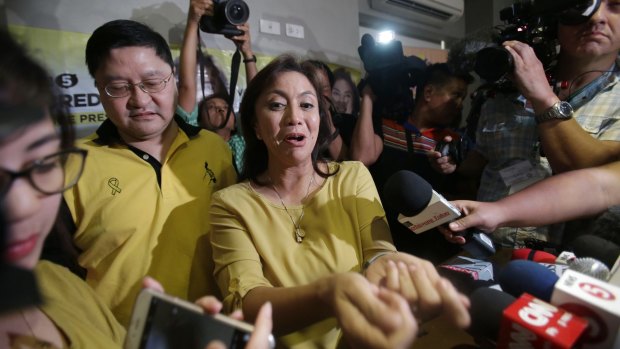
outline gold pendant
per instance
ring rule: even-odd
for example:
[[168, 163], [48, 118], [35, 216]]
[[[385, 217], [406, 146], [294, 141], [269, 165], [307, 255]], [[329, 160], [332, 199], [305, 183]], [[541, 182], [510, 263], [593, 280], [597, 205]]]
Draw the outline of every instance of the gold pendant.
[[304, 237], [305, 237], [305, 232], [300, 228], [296, 228], [295, 233], [295, 235], [297, 243], [301, 243], [302, 242]]

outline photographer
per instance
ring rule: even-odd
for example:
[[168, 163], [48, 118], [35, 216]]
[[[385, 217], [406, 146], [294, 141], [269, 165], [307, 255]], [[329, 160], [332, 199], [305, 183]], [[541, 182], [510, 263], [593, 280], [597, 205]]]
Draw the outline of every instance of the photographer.
[[[558, 24], [557, 36], [561, 47], [556, 63], [546, 72], [530, 45], [516, 41], [505, 41], [502, 46], [510, 53], [514, 61], [514, 71], [509, 76], [519, 90], [513, 94], [498, 94], [483, 106], [477, 132], [477, 151], [472, 152], [458, 168], [448, 157], [439, 158], [435, 164], [442, 169], [442, 173], [456, 172], [465, 175], [476, 175], [481, 173], [478, 201], [495, 201], [521, 189], [546, 176], [546, 159], [539, 154], [546, 156], [553, 173], [602, 165], [617, 159], [620, 153], [620, 124], [618, 120], [620, 105], [616, 102], [620, 96], [620, 88], [617, 83], [619, 75], [617, 58], [620, 47], [620, 3], [603, 0], [598, 8], [587, 21], [579, 24]], [[518, 245], [526, 238], [548, 239], [543, 231], [529, 233], [511, 230], [508, 236], [498, 231], [495, 238], [505, 244]], [[563, 242], [568, 243], [575, 237], [573, 231], [578, 232], [584, 228], [574, 229], [567, 226], [564, 232]]]
[[[368, 165], [380, 194], [384, 184], [391, 175], [402, 169], [416, 172], [431, 184], [438, 191], [444, 183], [444, 176], [433, 171], [428, 156], [445, 137], [460, 139], [460, 135], [451, 128], [460, 117], [464, 99], [467, 94], [467, 87], [473, 78], [468, 74], [455, 73], [445, 64], [434, 64], [427, 67], [425, 71], [418, 73], [422, 76], [416, 90], [416, 100], [413, 110], [404, 122], [373, 115], [373, 104], [376, 98], [369, 83], [363, 89], [360, 115], [354, 131], [351, 147], [352, 158]], [[386, 205], [387, 214], [396, 248], [436, 261], [442, 260], [441, 254], [446, 253], [445, 258], [452, 252], [449, 245], [444, 252], [437, 245], [442, 243], [441, 239], [436, 239], [436, 234], [426, 234], [416, 235], [396, 221], [397, 214]]]
[[[208, 72], [208, 77], [213, 87], [213, 95], [207, 96], [202, 103], [197, 103], [196, 99], [197, 91], [197, 62], [198, 30], [202, 16], [213, 16], [214, 10], [214, 4], [212, 0], [190, 0], [188, 15], [181, 52], [179, 71], [179, 90], [177, 112], [189, 123], [218, 133], [229, 145], [233, 153], [235, 165], [239, 173], [242, 169], [241, 165], [245, 144], [239, 133], [235, 132], [235, 117], [234, 112], [230, 111], [229, 119], [226, 119], [230, 109], [228, 92], [224, 83], [220, 77], [220, 72], [208, 56], [205, 64]], [[249, 25], [246, 23], [235, 28], [244, 33], [237, 36], [227, 36], [236, 46], [242, 54], [246, 75], [247, 83], [257, 74], [256, 58], [252, 50]]]

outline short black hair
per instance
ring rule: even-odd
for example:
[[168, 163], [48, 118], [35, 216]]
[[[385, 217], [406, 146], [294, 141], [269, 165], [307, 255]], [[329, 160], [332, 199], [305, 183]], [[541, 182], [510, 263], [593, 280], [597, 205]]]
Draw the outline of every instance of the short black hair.
[[472, 75], [466, 72], [458, 71], [454, 70], [451, 66], [446, 63], [435, 63], [430, 65], [423, 71], [422, 76], [418, 85], [416, 88], [416, 101], [423, 97], [424, 88], [429, 85], [440, 87], [443, 87], [450, 83], [453, 79], [459, 79], [463, 81], [468, 85], [472, 83], [474, 79]]
[[133, 47], [144, 47], [153, 48], [157, 56], [167, 63], [174, 70], [174, 64], [169, 46], [163, 36], [158, 33], [146, 25], [132, 20], [113, 20], [102, 25], [93, 32], [86, 45], [86, 62], [90, 75], [94, 78], [96, 72], [102, 63], [109, 55], [111, 50], [116, 48]]

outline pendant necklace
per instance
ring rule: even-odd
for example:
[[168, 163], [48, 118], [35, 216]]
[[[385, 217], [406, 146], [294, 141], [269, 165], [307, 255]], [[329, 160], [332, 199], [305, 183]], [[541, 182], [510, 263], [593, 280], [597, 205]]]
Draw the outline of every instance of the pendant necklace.
[[274, 182], [269, 175], [267, 176], [270, 182], [272, 188], [278, 197], [284, 209], [291, 221], [295, 229], [294, 231], [294, 235], [297, 243], [301, 243], [305, 236], [305, 232], [300, 228], [301, 221], [304, 216], [304, 202], [307, 198], [309, 194], [311, 186], [314, 182], [314, 174], [312, 174], [309, 182], [305, 196], [302, 200], [302, 204], [301, 213], [296, 223], [289, 211], [282, 198], [275, 186]]

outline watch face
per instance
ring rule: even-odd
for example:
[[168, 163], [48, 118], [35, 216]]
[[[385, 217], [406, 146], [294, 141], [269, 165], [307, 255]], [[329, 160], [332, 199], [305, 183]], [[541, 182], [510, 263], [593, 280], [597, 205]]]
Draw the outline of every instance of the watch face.
[[561, 115], [566, 117], [570, 117], [573, 111], [573, 109], [570, 103], [566, 102], [561, 102], [558, 107], [558, 109]]

